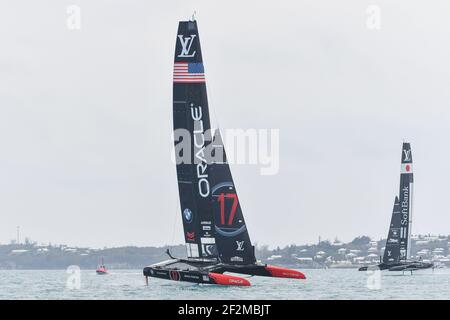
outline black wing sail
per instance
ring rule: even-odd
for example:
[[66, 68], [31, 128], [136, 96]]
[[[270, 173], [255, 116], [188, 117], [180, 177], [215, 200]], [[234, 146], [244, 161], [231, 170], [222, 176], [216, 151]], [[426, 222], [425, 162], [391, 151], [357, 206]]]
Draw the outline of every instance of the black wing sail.
[[407, 260], [410, 256], [410, 244], [412, 216], [413, 182], [414, 184], [413, 174], [412, 155], [410, 143], [403, 143], [402, 151], [401, 164], [400, 189], [399, 199], [401, 214], [400, 239], [400, 260]]
[[211, 189], [209, 179], [210, 166], [204, 150], [211, 141], [210, 130], [210, 123], [205, 78], [198, 30], [196, 21], [184, 21], [179, 23], [174, 62], [173, 85], [173, 110], [175, 153], [180, 203], [187, 250], [189, 258], [217, 258], [217, 252], [215, 247], [214, 228], [211, 205]]
[[384, 253], [383, 260], [384, 263], [394, 263], [399, 262], [400, 258], [400, 242], [406, 240], [401, 238], [401, 213], [399, 199], [397, 196], [395, 199], [393, 211], [389, 230]]
[[251, 243], [231, 173], [227, 160], [224, 145], [219, 130], [216, 130], [213, 142], [213, 152], [214, 160], [210, 171], [211, 185], [212, 203], [215, 226], [215, 233], [217, 248], [220, 260], [225, 263], [234, 264], [251, 264], [256, 262], [254, 248]]

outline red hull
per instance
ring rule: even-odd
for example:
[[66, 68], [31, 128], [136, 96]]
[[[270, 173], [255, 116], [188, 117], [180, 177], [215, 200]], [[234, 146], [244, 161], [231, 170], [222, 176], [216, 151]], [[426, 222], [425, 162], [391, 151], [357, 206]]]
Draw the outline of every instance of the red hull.
[[226, 274], [222, 274], [210, 272], [208, 275], [215, 283], [215, 284], [224, 285], [245, 286], [249, 286], [251, 285], [249, 281], [243, 278], [235, 276], [228, 275]]
[[99, 275], [103, 275], [108, 273], [106, 269], [102, 268], [100, 268], [96, 270], [96, 273]]
[[305, 279], [306, 279], [305, 275], [301, 272], [294, 270], [289, 269], [275, 266], [268, 265], [264, 268], [271, 274], [272, 277], [284, 278]]

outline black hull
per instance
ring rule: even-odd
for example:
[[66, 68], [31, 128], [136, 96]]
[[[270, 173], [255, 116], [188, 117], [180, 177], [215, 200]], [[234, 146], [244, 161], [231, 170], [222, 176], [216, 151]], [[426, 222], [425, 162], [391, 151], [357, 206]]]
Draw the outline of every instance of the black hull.
[[231, 285], [246, 286], [250, 285], [249, 281], [240, 277], [224, 274], [227, 272], [258, 276], [277, 277], [284, 278], [305, 279], [305, 276], [301, 272], [284, 268], [267, 265], [258, 264], [244, 265], [231, 265], [220, 263], [216, 261], [200, 261], [179, 259], [175, 259], [143, 268], [144, 276], [176, 281], [182, 281], [203, 284], [210, 284]]
[[428, 263], [420, 261], [404, 261], [406, 262], [388, 264], [384, 263], [379, 264], [377, 265], [369, 266], [365, 266], [358, 269], [358, 271], [377, 270], [400, 271], [400, 272], [409, 271], [413, 271], [426, 269], [433, 268], [433, 263]]
[[192, 283], [203, 284], [232, 285], [237, 286], [248, 286], [250, 285], [249, 281], [243, 278], [229, 275], [224, 275], [222, 269], [217, 266], [220, 265], [216, 262], [208, 262], [192, 261], [180, 259], [175, 259], [165, 262], [150, 266], [144, 268], [143, 272], [144, 276], [158, 278], [167, 280], [188, 282]]
[[186, 271], [174, 270], [159, 268], [155, 268], [151, 267], [145, 267], [143, 271], [144, 276], [157, 278], [176, 281], [181, 281], [195, 283], [210, 284], [214, 284], [213, 280], [209, 277], [208, 272], [192, 271]]

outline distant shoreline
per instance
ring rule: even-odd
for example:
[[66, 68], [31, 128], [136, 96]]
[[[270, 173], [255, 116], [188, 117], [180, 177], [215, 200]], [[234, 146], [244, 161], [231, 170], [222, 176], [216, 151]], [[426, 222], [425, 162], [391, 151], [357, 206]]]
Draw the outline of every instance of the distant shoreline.
[[[186, 257], [185, 245], [154, 247], [137, 247], [133, 246], [99, 249], [72, 247], [64, 245], [40, 245], [31, 241], [21, 244], [14, 244], [0, 245], [0, 270], [65, 270], [69, 266], [76, 265], [82, 270], [94, 270], [102, 257], [109, 270], [139, 270], [148, 265], [169, 259], [165, 252], [168, 248], [174, 257]], [[363, 265], [376, 264], [383, 253], [385, 240], [373, 240], [366, 236], [361, 236], [348, 243], [343, 243], [336, 239], [332, 241], [322, 241], [316, 244], [306, 245], [292, 245], [282, 248], [270, 249], [266, 246], [257, 246], [255, 251], [257, 259], [263, 263], [301, 269], [346, 269], [357, 268]], [[418, 258], [432, 261], [440, 267], [450, 267], [450, 235], [435, 236], [431, 235], [413, 236], [411, 254]]]

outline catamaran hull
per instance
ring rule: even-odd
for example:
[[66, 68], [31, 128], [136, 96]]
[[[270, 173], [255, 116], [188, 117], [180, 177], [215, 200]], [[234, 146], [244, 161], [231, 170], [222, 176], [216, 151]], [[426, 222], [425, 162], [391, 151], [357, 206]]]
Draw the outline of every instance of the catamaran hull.
[[306, 279], [305, 275], [301, 272], [296, 270], [274, 266], [268, 265], [262, 265], [257, 264], [253, 265], [247, 265], [243, 266], [235, 265], [225, 265], [219, 268], [220, 272], [230, 272], [250, 275], [255, 276], [261, 276], [283, 278], [302, 279]]
[[389, 268], [388, 271], [402, 271], [400, 272], [409, 271], [414, 271], [428, 269], [433, 267], [433, 263], [415, 262], [410, 264], [404, 265], [394, 266]]
[[146, 267], [144, 270], [144, 276], [157, 278], [175, 281], [181, 281], [202, 284], [230, 285], [237, 286], [250, 286], [250, 282], [243, 278], [235, 276], [220, 274], [211, 272], [191, 271], [171, 270], [157, 269], [150, 267]]
[[251, 265], [230, 265], [219, 263], [205, 263], [180, 259], [176, 259], [149, 266], [144, 268], [143, 272], [144, 276], [176, 281], [182, 281], [195, 283], [210, 284], [244, 286], [249, 286], [250, 282], [244, 278], [223, 273], [227, 272], [256, 276], [261, 276], [300, 279], [306, 279], [305, 275], [299, 271], [274, 266], [257, 264]]
[[408, 271], [414, 271], [419, 270], [428, 269], [433, 267], [433, 263], [430, 263], [418, 261], [410, 261], [412, 262], [407, 262], [394, 264], [390, 264], [382, 263], [377, 265], [371, 266], [365, 266], [358, 269], [359, 271], [376, 270], [380, 270], [397, 271], [401, 272]]

